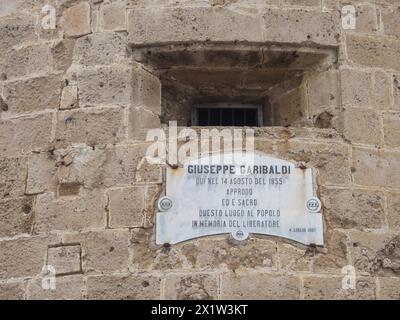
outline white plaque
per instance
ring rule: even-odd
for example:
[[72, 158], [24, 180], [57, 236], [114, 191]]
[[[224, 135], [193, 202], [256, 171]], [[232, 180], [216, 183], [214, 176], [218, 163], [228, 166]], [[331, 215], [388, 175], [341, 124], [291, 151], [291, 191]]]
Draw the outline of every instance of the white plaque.
[[156, 230], [156, 244], [173, 244], [191, 239], [210, 235], [230, 233], [236, 240], [245, 240], [251, 233], [278, 236], [297, 241], [304, 244], [323, 245], [323, 229], [321, 209], [321, 203], [316, 195], [312, 168], [303, 169], [297, 168], [293, 163], [258, 153], [250, 153], [244, 154], [236, 152], [220, 154], [189, 161], [180, 168], [167, 168], [166, 191], [167, 199], [171, 202], [170, 209], [157, 213]]

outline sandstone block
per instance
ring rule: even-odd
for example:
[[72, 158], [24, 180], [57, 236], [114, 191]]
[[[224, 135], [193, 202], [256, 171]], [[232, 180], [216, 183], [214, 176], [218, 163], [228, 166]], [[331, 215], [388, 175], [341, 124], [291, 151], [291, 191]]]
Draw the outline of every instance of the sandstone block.
[[317, 11], [309, 11], [301, 9], [276, 9], [268, 8], [263, 16], [264, 20], [264, 41], [291, 43], [311, 43], [330, 46], [337, 46], [340, 36], [340, 32], [338, 28], [339, 24], [339, 15], [330, 13]]
[[379, 285], [379, 291], [380, 293], [378, 298], [384, 300], [400, 300], [400, 278], [396, 277], [380, 277], [379, 279], [378, 277]]
[[342, 184], [346, 185], [350, 183], [350, 167], [349, 152], [348, 146], [337, 144], [311, 143], [293, 140], [278, 145], [277, 152], [276, 150], [277, 155], [291, 161], [301, 161], [305, 162], [310, 166], [316, 168], [318, 171], [318, 182], [323, 185], [332, 184]]
[[388, 209], [388, 219], [389, 227], [394, 230], [396, 230], [400, 229], [400, 193], [396, 193], [394, 192], [392, 193], [388, 193], [387, 195]]
[[44, 113], [39, 115], [7, 120], [0, 120], [0, 152], [10, 157], [27, 153], [33, 150], [37, 151], [44, 150], [48, 150], [50, 146], [53, 113]]
[[129, 255], [128, 251], [129, 241], [129, 231], [125, 230], [104, 230], [104, 231], [80, 233], [81, 234], [68, 234], [64, 236], [64, 243], [80, 243], [82, 250], [82, 270], [86, 273], [91, 271], [102, 272], [120, 272], [127, 271], [128, 267], [128, 259]]
[[78, 81], [80, 106], [86, 107], [84, 106], [104, 105], [127, 105], [131, 103], [132, 89], [132, 73], [130, 68], [125, 66], [116, 65], [113, 66], [90, 68], [79, 71], [77, 75]]
[[384, 32], [387, 35], [395, 37], [400, 38], [400, 12], [399, 7], [382, 7], [381, 10], [381, 16]]
[[4, 87], [4, 94], [5, 100], [8, 106], [8, 113], [12, 115], [22, 113], [27, 113], [37, 111], [42, 111], [48, 109], [57, 109], [59, 105], [61, 90], [61, 74], [50, 74], [52, 75], [32, 78], [25, 80], [19, 80], [6, 83]]
[[323, 203], [325, 217], [328, 221], [330, 227], [346, 229], [344, 228], [382, 228], [384, 221], [384, 199], [382, 194], [378, 192], [373, 192], [360, 190], [338, 189], [325, 189], [321, 191], [321, 199]]
[[0, 194], [3, 200], [5, 198], [16, 197], [24, 195], [25, 187], [25, 182], [27, 166], [27, 162], [26, 158], [0, 158], [0, 170], [1, 174], [0, 179]]
[[135, 106], [144, 108], [156, 114], [157, 115], [161, 114], [161, 83], [159, 79], [154, 75], [143, 69], [139, 68], [135, 68], [133, 71], [133, 103]]
[[54, 68], [59, 71], [64, 71], [64, 72], [71, 66], [75, 44], [75, 40], [73, 39], [64, 39], [62, 40], [57, 42], [52, 46], [51, 51], [52, 56], [53, 60]]
[[270, 299], [272, 300], [287, 299], [291, 300], [300, 298], [300, 281], [296, 276], [268, 274], [263, 273], [253, 274], [233, 274], [229, 274], [223, 275], [221, 283], [221, 298], [224, 299], [243, 300], [250, 299]]
[[388, 234], [365, 232], [360, 232], [354, 231], [350, 233], [350, 239], [351, 243], [350, 252], [352, 263], [359, 273], [371, 275], [389, 275], [398, 274], [400, 271], [400, 262], [398, 253], [399, 247], [399, 237], [394, 235]]
[[321, 252], [310, 250], [309, 254], [313, 256], [312, 268], [314, 272], [320, 273], [337, 274], [341, 274], [342, 268], [348, 264], [347, 254], [348, 252], [347, 246], [348, 244], [348, 240], [346, 234], [340, 231], [329, 229], [324, 234], [325, 247], [326, 251], [324, 250]]
[[53, 156], [46, 152], [47, 153], [34, 153], [29, 156], [28, 161], [28, 173], [26, 181], [26, 187], [25, 194], [38, 194], [44, 192], [49, 189], [53, 189], [54, 190], [56, 182], [56, 165], [55, 160]]
[[158, 115], [139, 107], [131, 107], [129, 113], [129, 124], [128, 128], [129, 134], [129, 138], [131, 139], [144, 141], [146, 137], [149, 130], [161, 127], [160, 126], [160, 118]]
[[374, 91], [376, 107], [379, 109], [387, 109], [392, 108], [393, 103], [391, 98], [392, 94], [392, 80], [391, 76], [387, 73], [382, 71], [377, 71], [374, 75]]
[[400, 147], [400, 113], [385, 113], [383, 117], [384, 133], [384, 137], [385, 145], [389, 147], [395, 148]]
[[73, 85], [71, 85], [63, 88], [62, 95], [61, 94], [60, 108], [61, 110], [70, 109], [74, 109], [78, 108], [78, 87]]
[[354, 300], [375, 299], [375, 284], [374, 279], [368, 278], [362, 278], [356, 279], [356, 289], [343, 289], [342, 284], [343, 276], [339, 277], [331, 277], [306, 277], [304, 280], [304, 298], [307, 300], [319, 300], [323, 299], [336, 300]]
[[67, 36], [76, 37], [82, 36], [91, 33], [91, 13], [90, 4], [86, 1], [77, 4], [65, 10], [64, 14], [64, 24], [65, 32]]
[[287, 271], [310, 271], [311, 267], [312, 260], [312, 256], [308, 253], [306, 248], [298, 245], [296, 246], [289, 244], [284, 243], [280, 243], [278, 246], [279, 259], [280, 265], [280, 269]]
[[346, 139], [347, 139], [352, 143], [359, 143], [375, 145], [376, 146], [381, 145], [381, 122], [380, 115], [377, 111], [370, 109], [360, 108], [346, 107], [342, 114], [343, 124], [343, 133]]
[[98, 299], [123, 300], [132, 299], [136, 300], [159, 299], [160, 297], [161, 283], [161, 279], [153, 276], [142, 274], [137, 275], [130, 275], [122, 276], [118, 275], [114, 276], [89, 276], [87, 282], [87, 288], [88, 294], [87, 298], [93, 300]]
[[378, 37], [370, 37], [352, 34], [353, 35], [348, 34], [346, 38], [347, 53], [350, 61], [358, 65], [374, 67], [400, 70], [400, 60], [396, 58], [400, 55], [400, 41]]
[[4, 283], [0, 284], [0, 299], [3, 300], [24, 300], [25, 292], [25, 287], [24, 283]]
[[372, 186], [377, 186], [399, 188], [400, 184], [400, 174], [398, 169], [400, 159], [398, 153], [392, 152], [384, 152], [376, 149], [354, 148], [353, 151], [353, 171], [354, 182], [359, 185]]
[[100, 15], [101, 13], [101, 27], [103, 30], [118, 31], [122, 31], [127, 29], [126, 20], [126, 3], [122, 2], [114, 2], [112, 3], [105, 3], [101, 8]]
[[145, 9], [136, 9], [128, 12], [128, 29], [129, 35], [128, 40], [130, 43], [138, 45], [156, 43], [203, 41], [209, 40], [214, 41], [238, 41], [263, 42], [262, 27], [262, 17], [257, 14], [244, 14], [218, 7], [213, 8], [201, 7], [195, 8], [181, 7], [179, 8], [157, 8], [157, 10]]
[[1, 19], [0, 24], [0, 33], [2, 36], [0, 42], [0, 51], [13, 47], [14, 45], [21, 44], [28, 41], [34, 41], [37, 39], [36, 30], [36, 18], [34, 15], [20, 14], [16, 14], [14, 15], [10, 15]]
[[113, 108], [93, 109], [86, 110], [58, 112], [57, 117], [56, 141], [58, 147], [64, 147], [76, 143], [84, 143], [91, 146], [102, 144], [114, 144], [122, 140], [124, 136], [123, 119], [123, 110], [117, 107]]
[[375, 105], [374, 100], [372, 86], [372, 77], [371, 73], [366, 72], [353, 69], [342, 69], [340, 75], [341, 73], [341, 83], [342, 101], [343, 105], [348, 106], [373, 107]]
[[191, 274], [189, 275], [170, 275], [166, 277], [165, 288], [165, 298], [173, 300], [218, 300], [218, 276], [214, 274]]
[[100, 228], [105, 226], [105, 198], [104, 193], [100, 190], [95, 189], [94, 191], [83, 190], [79, 196], [73, 197], [63, 197], [55, 198], [54, 193], [38, 195], [35, 208], [35, 226], [34, 228], [36, 232], [48, 232], [56, 230], [69, 231], [78, 231], [85, 230], [89, 228]]
[[20, 198], [4, 200], [0, 200], [0, 219], [2, 222], [0, 226], [0, 237], [10, 237], [25, 233], [30, 234], [32, 229], [34, 216], [33, 205], [33, 197], [23, 197], [25, 198]]
[[24, 277], [33, 276], [40, 274], [44, 265], [48, 246], [57, 243], [58, 239], [54, 236], [36, 236], [34, 237], [25, 237], [12, 240], [0, 241], [0, 278]]
[[126, 58], [127, 52], [126, 43], [126, 39], [121, 33], [108, 32], [103, 33], [98, 33], [82, 37], [77, 39], [74, 51], [74, 55], [73, 62], [85, 66], [106, 65], [114, 63], [122, 63]]
[[109, 205], [110, 219], [110, 228], [121, 227], [142, 227], [144, 219], [145, 203], [145, 194], [146, 186], [135, 186], [128, 188], [111, 190], [109, 194], [110, 201]]
[[79, 273], [81, 272], [81, 248], [79, 245], [75, 245], [71, 244], [72, 245], [65, 244], [65, 245], [54, 247], [50, 247], [48, 250], [47, 260], [47, 264], [54, 267], [57, 275], [62, 275], [66, 274]]
[[15, 78], [24, 76], [36, 73], [49, 72], [50, 70], [50, 48], [46, 45], [28, 45], [28, 46], [16, 49], [13, 49], [4, 54], [4, 59], [3, 63], [1, 62], [2, 58], [0, 58], [0, 67], [8, 80]]
[[35, 279], [31, 280], [28, 285], [27, 292], [27, 299], [30, 300], [80, 300], [84, 298], [85, 285], [85, 281], [83, 277], [78, 275], [74, 275], [70, 276], [56, 277], [55, 290], [47, 290], [43, 289], [42, 284], [42, 278]]

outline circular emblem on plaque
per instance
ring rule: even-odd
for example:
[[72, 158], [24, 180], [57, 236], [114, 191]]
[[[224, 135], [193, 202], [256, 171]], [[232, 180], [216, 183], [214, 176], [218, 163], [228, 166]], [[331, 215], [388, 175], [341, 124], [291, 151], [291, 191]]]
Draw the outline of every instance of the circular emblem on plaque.
[[173, 202], [171, 198], [166, 196], [161, 198], [158, 201], [158, 209], [161, 211], [167, 211], [171, 209], [173, 205]]
[[321, 202], [318, 198], [314, 197], [310, 197], [306, 202], [306, 207], [309, 212], [316, 213], [320, 211], [321, 209]]
[[236, 240], [241, 241], [247, 239], [249, 235], [248, 233], [241, 230], [236, 230], [238, 231], [232, 232], [233, 239], [234, 238]]

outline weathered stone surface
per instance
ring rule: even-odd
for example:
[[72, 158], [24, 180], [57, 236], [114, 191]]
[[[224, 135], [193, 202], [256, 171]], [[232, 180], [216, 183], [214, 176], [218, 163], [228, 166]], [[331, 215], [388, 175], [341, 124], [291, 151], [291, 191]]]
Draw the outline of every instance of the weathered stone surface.
[[343, 131], [344, 137], [352, 143], [356, 143], [369, 144], [377, 146], [381, 144], [382, 137], [381, 136], [381, 121], [380, 114], [374, 110], [370, 109], [346, 107], [344, 112], [342, 113], [343, 121]]
[[339, 189], [325, 189], [321, 191], [321, 201], [323, 202], [324, 210], [324, 214], [328, 222], [330, 227], [346, 229], [347, 228], [382, 228], [384, 221], [384, 199], [381, 193], [361, 190]]
[[91, 13], [90, 6], [89, 2], [85, 1], [80, 3], [65, 10], [64, 15], [64, 25], [66, 36], [77, 37], [87, 34], [91, 33]]
[[346, 38], [347, 53], [350, 61], [358, 65], [394, 69], [400, 70], [400, 60], [396, 58], [400, 55], [400, 41], [390, 39], [386, 39], [381, 37], [375, 38], [364, 36], [349, 34]]
[[106, 33], [98, 33], [79, 38], [76, 42], [73, 59], [74, 63], [80, 64], [85, 66], [104, 65], [115, 63], [121, 63], [125, 61], [127, 55], [126, 38], [121, 33], [108, 32]]
[[385, 72], [381, 71], [377, 71], [374, 75], [374, 90], [376, 107], [379, 109], [387, 109], [392, 108], [393, 103], [391, 98], [392, 94], [392, 76]]
[[54, 68], [59, 71], [65, 71], [71, 66], [75, 44], [75, 40], [73, 39], [65, 39], [55, 42], [51, 49], [51, 52], [53, 60]]
[[105, 3], [101, 8], [100, 15], [101, 13], [101, 27], [103, 30], [118, 31], [122, 31], [127, 29], [126, 22], [126, 4], [123, 2], [113, 2], [111, 3]]
[[253, 299], [255, 300], [260, 299], [276, 300], [283, 299], [300, 299], [300, 281], [297, 277], [286, 275], [258, 273], [254, 274], [234, 274], [230, 273], [222, 276], [221, 291], [221, 298], [224, 299], [242, 300]]
[[103, 230], [105, 231], [92, 232], [88, 232], [77, 234], [68, 234], [64, 236], [64, 243], [80, 243], [82, 250], [82, 271], [86, 273], [93, 271], [100, 272], [114, 271], [113, 272], [121, 271], [119, 272], [127, 271], [128, 267], [128, 260], [129, 232], [126, 230]]
[[130, 275], [122, 276], [124, 275], [108, 276], [89, 276], [87, 282], [87, 298], [92, 300], [97, 299], [112, 299], [123, 300], [132, 299], [136, 300], [155, 299], [160, 299], [161, 283], [161, 279], [150, 275], [139, 274], [137, 275]]
[[130, 186], [138, 182], [161, 182], [161, 168], [156, 165], [149, 165], [145, 157], [148, 144], [133, 144], [126, 146], [109, 146], [105, 148], [98, 147], [94, 148], [90, 147], [75, 147], [66, 149], [60, 152], [60, 160], [61, 166], [58, 173], [58, 180], [65, 182], [76, 182], [89, 189], [96, 188], [101, 188], [117, 186]]
[[60, 241], [54, 236], [37, 236], [35, 237], [25, 237], [12, 240], [0, 241], [0, 278], [25, 277], [38, 275], [42, 270], [47, 253], [47, 247]]
[[20, 80], [9, 82], [4, 86], [4, 94], [5, 100], [8, 106], [8, 113], [13, 115], [14, 114], [25, 113], [37, 111], [42, 111], [48, 109], [57, 109], [59, 105], [61, 90], [61, 74], [52, 74], [48, 76], [42, 76], [25, 80]]
[[56, 198], [53, 193], [38, 195], [35, 208], [36, 213], [34, 230], [37, 232], [49, 232], [53, 230], [76, 231], [86, 230], [90, 228], [100, 228], [105, 226], [105, 211], [106, 199], [102, 190], [95, 190], [91, 191], [83, 190], [80, 195], [73, 197], [62, 197]]
[[28, 153], [33, 150], [37, 151], [44, 150], [49, 150], [50, 145], [52, 124], [53, 113], [45, 113], [33, 116], [28, 116], [16, 119], [0, 120], [0, 153], [9, 156], [15, 156]]
[[384, 300], [400, 300], [400, 278], [396, 277], [380, 277], [382, 278], [378, 278], [379, 284], [379, 294], [378, 298]]
[[389, 147], [396, 148], [400, 147], [400, 113], [386, 113], [383, 115], [384, 137], [385, 145]]
[[317, 11], [308, 11], [300, 9], [295, 9], [283, 10], [268, 8], [263, 16], [265, 29], [263, 30], [264, 36], [264, 41], [294, 43], [312, 43], [322, 45], [329, 45], [333, 46], [337, 45], [340, 35], [338, 27], [339, 26], [338, 15], [330, 13], [326, 13]]
[[81, 273], [81, 248], [79, 245], [69, 244], [64, 245], [55, 247], [51, 247], [48, 249], [47, 260], [47, 265], [52, 265], [55, 269], [56, 275], [60, 275], [76, 273]]
[[10, 48], [15, 45], [24, 43], [25, 42], [38, 39], [35, 32], [36, 28], [36, 18], [34, 15], [20, 14], [15, 15], [10, 15], [1, 19], [0, 22], [0, 33], [2, 36], [0, 42], [0, 51]]
[[166, 299], [177, 300], [216, 300], [218, 297], [218, 276], [214, 274], [192, 274], [188, 275], [168, 275], [166, 278], [164, 293]]
[[374, 100], [372, 86], [372, 74], [368, 72], [361, 71], [357, 69], [342, 69], [340, 75], [341, 73], [341, 81], [342, 105], [349, 106], [372, 107], [375, 105]]
[[2, 62], [3, 56], [0, 60], [0, 68], [1, 72], [5, 74], [8, 80], [12, 80], [13, 78], [22, 77], [30, 74], [47, 72], [51, 71], [50, 56], [50, 51], [48, 45], [28, 45], [28, 46], [16, 49], [11, 50], [5, 55], [5, 60], [6, 61]]
[[133, 105], [144, 108], [152, 112], [157, 115], [161, 115], [161, 84], [160, 80], [156, 76], [145, 70], [140, 68], [133, 68]]
[[31, 233], [33, 222], [34, 217], [33, 204], [33, 197], [25, 197], [24, 198], [20, 198], [4, 200], [0, 200], [0, 219], [2, 222], [0, 226], [0, 237], [10, 237], [25, 233]]
[[295, 246], [290, 244], [282, 243], [278, 247], [279, 261], [279, 265], [280, 269], [287, 271], [310, 271], [311, 269], [312, 255], [309, 251], [305, 246], [297, 245]]
[[0, 286], [0, 299], [3, 300], [23, 300], [25, 295], [25, 284], [23, 283], [1, 283]]
[[342, 286], [343, 276], [339, 277], [334, 277], [331, 276], [327, 277], [306, 277], [304, 280], [304, 298], [308, 300], [313, 299], [319, 300], [323, 299], [336, 300], [356, 300], [375, 299], [375, 283], [374, 279], [368, 278], [358, 278], [356, 281], [356, 289], [343, 289]]
[[398, 275], [400, 272], [400, 256], [399, 252], [400, 244], [400, 237], [395, 235], [380, 233], [365, 233], [355, 231], [350, 233], [350, 238], [352, 246], [350, 251], [353, 263], [357, 270], [366, 274], [377, 275]]
[[115, 65], [113, 66], [88, 68], [80, 70], [77, 75], [78, 80], [79, 96], [80, 105], [84, 107], [86, 106], [105, 105], [128, 105], [131, 101], [132, 92], [131, 69], [123, 65]]
[[341, 184], [346, 185], [350, 183], [350, 171], [349, 150], [347, 146], [338, 144], [310, 143], [304, 141], [292, 140], [279, 142], [276, 155], [292, 161], [305, 162], [309, 166], [316, 168], [318, 171], [318, 182], [323, 185], [334, 184]]
[[324, 235], [325, 246], [326, 250], [321, 250], [321, 252], [318, 250], [314, 250], [310, 247], [309, 254], [313, 257], [313, 261], [312, 268], [314, 272], [323, 273], [336, 274], [340, 274], [343, 267], [348, 265], [347, 252], [348, 254], [347, 243], [347, 235], [340, 231], [330, 229]]
[[60, 108], [61, 110], [70, 109], [74, 109], [78, 108], [78, 87], [73, 85], [71, 85], [63, 88], [62, 95], [61, 94]]
[[309, 79], [307, 83], [308, 94], [310, 106], [312, 110], [318, 110], [318, 108], [325, 106], [337, 106], [339, 99], [339, 76], [337, 71], [328, 71], [319, 73]]
[[109, 193], [109, 203], [108, 207], [109, 213], [109, 224], [111, 228], [137, 227], [141, 227], [144, 225], [146, 217], [150, 222], [154, 211], [153, 207], [156, 200], [161, 192], [159, 187], [152, 185], [148, 186], [135, 186], [127, 188], [111, 190]]
[[250, 41], [259, 42], [263, 41], [262, 24], [262, 17], [258, 14], [244, 14], [222, 8], [207, 8], [203, 7], [195, 8], [182, 8], [161, 8], [156, 11], [149, 9], [137, 9], [129, 11], [128, 22], [129, 42], [140, 45], [145, 44], [182, 42], [211, 40], [212, 41]]
[[400, 230], [400, 193], [398, 193], [392, 192], [394, 193], [389, 193], [386, 195], [388, 204], [388, 219], [389, 227], [392, 229], [396, 230]]
[[257, 238], [252, 238], [248, 241], [239, 245], [233, 245], [224, 238], [218, 237], [207, 239], [193, 241], [172, 246], [161, 247], [155, 245], [155, 240], [151, 229], [132, 229], [131, 240], [133, 253], [132, 258], [132, 265], [134, 270], [175, 270], [193, 268], [201, 270], [210, 270], [218, 268], [233, 270], [245, 270], [252, 269], [273, 270], [277, 270], [277, 265], [276, 244], [269, 240]]
[[35, 153], [31, 154], [28, 158], [28, 174], [26, 180], [26, 187], [25, 194], [38, 194], [44, 192], [49, 189], [55, 190], [56, 180], [56, 168], [55, 157], [50, 154], [52, 153], [45, 152], [40, 153]]
[[400, 38], [400, 14], [399, 7], [384, 7], [380, 9], [384, 33], [387, 35], [395, 37]]
[[24, 195], [25, 187], [25, 181], [27, 170], [27, 162], [26, 158], [0, 158], [0, 173], [1, 171], [0, 180], [0, 194], [3, 199], [5, 198], [16, 197]]
[[372, 186], [377, 186], [399, 188], [400, 186], [400, 173], [398, 169], [400, 160], [398, 153], [390, 152], [383, 152], [376, 149], [358, 148], [353, 148], [353, 172], [354, 182], [359, 185]]
[[43, 289], [42, 284], [42, 278], [35, 279], [31, 280], [28, 285], [27, 292], [27, 300], [75, 300], [84, 298], [85, 285], [85, 281], [82, 276], [76, 275], [71, 276], [63, 277], [56, 277], [55, 290], [47, 290]]
[[57, 115], [57, 119], [56, 142], [58, 147], [64, 147], [72, 144], [81, 143], [91, 146], [109, 144], [115, 144], [124, 138], [123, 117], [123, 109], [116, 107], [114, 108], [91, 109], [80, 111], [71, 111], [59, 112]]
[[128, 129], [129, 133], [129, 138], [135, 140], [145, 140], [148, 132], [151, 129], [160, 128], [160, 118], [158, 115], [144, 109], [143, 108], [131, 107], [129, 113], [129, 125]]

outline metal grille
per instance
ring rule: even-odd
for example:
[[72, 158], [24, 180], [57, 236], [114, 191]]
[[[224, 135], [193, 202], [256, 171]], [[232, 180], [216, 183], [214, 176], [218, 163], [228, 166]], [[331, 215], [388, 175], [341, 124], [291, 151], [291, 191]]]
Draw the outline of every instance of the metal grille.
[[259, 121], [258, 108], [256, 107], [241, 107], [243, 108], [238, 107], [234, 108], [224, 107], [221, 108], [217, 107], [197, 107], [197, 124], [195, 125], [202, 126], [247, 126], [252, 127], [260, 125]]

